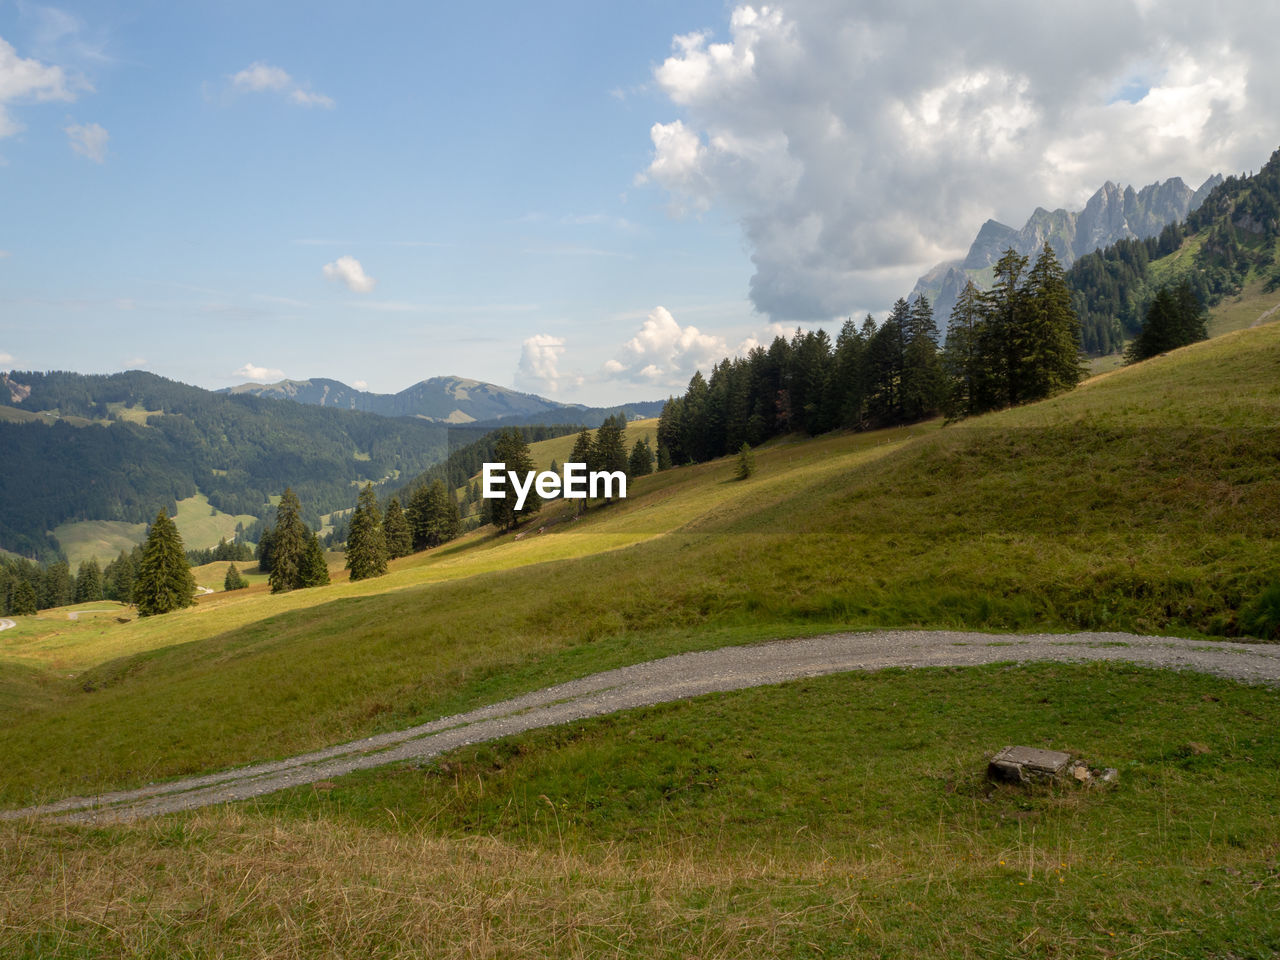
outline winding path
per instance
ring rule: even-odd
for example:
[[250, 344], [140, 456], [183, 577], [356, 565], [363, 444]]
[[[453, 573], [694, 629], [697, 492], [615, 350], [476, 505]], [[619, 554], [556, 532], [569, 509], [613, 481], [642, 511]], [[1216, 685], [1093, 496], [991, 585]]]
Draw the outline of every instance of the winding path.
[[16, 622], [11, 619], [0, 619], [0, 631], [13, 628], [17, 626]]
[[1189, 669], [1249, 683], [1280, 686], [1280, 645], [1203, 641], [1113, 633], [1054, 635], [998, 635], [964, 632], [877, 631], [848, 633], [683, 654], [592, 675], [455, 716], [281, 760], [88, 798], [72, 798], [37, 807], [0, 812], [2, 820], [48, 815], [75, 822], [121, 821], [248, 798], [389, 763], [426, 758], [472, 743], [646, 705], [848, 671], [921, 666], [966, 666], [1015, 661], [1123, 661], [1156, 668]]

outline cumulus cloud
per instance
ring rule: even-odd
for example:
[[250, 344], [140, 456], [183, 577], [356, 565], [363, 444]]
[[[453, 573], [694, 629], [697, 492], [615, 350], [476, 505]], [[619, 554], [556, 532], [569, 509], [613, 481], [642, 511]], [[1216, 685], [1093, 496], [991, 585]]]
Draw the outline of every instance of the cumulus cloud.
[[565, 339], [547, 334], [538, 334], [524, 340], [514, 380], [517, 387], [528, 390], [555, 393], [567, 381], [577, 384], [581, 382], [580, 377], [563, 374], [559, 371], [559, 362], [565, 347]]
[[233, 376], [255, 382], [277, 381], [284, 378], [284, 372], [279, 369], [263, 367], [249, 362], [234, 372]]
[[697, 369], [706, 368], [724, 358], [729, 352], [723, 337], [702, 333], [693, 325], [682, 327], [665, 307], [658, 306], [650, 313], [634, 336], [624, 344], [618, 356], [606, 362], [603, 369], [607, 375], [638, 383], [668, 386], [683, 386]]
[[11, 366], [14, 362], [14, 357], [10, 354], [6, 352], [0, 352], [0, 366]]
[[62, 100], [67, 101], [76, 99], [71, 84], [61, 67], [42, 63], [34, 59], [20, 57], [12, 45], [0, 37], [0, 137], [10, 136], [22, 130], [23, 126], [8, 113], [8, 105], [15, 101], [33, 100], [38, 101]]
[[738, 217], [752, 253], [751, 299], [774, 320], [825, 319], [882, 308], [909, 290], [917, 275], [940, 260], [961, 255], [983, 221], [991, 216], [1019, 228], [1036, 206], [1078, 208], [1106, 179], [1143, 184], [1180, 175], [1194, 188], [1210, 173], [1257, 169], [1280, 141], [1280, 63], [1272, 48], [1280, 23], [1277, 5], [1198, 5], [1180, 0], [1085, 0], [1063, 7], [997, 4], [986, 0], [926, 0], [922, 5], [850, 4], [834, 0], [788, 0], [779, 6], [734, 8], [723, 40], [701, 32], [674, 37], [672, 53], [653, 73], [674, 114], [651, 126], [652, 159], [636, 179], [664, 187], [677, 214], [721, 207]]
[[298, 82], [288, 73], [280, 67], [259, 61], [230, 76], [232, 89], [241, 92], [270, 92], [283, 94], [288, 101], [303, 106], [329, 108], [334, 107], [334, 101], [328, 96], [312, 91]]
[[99, 164], [105, 162], [107, 145], [109, 138], [108, 131], [96, 123], [80, 125], [73, 124], [64, 128], [72, 150]]
[[323, 272], [329, 280], [343, 282], [352, 292], [361, 293], [370, 293], [376, 285], [376, 280], [366, 274], [360, 262], [351, 256], [343, 256], [331, 263], [324, 265]]
[[352, 385], [355, 389], [359, 390], [364, 391], [368, 389], [368, 385], [367, 381], [360, 379], [362, 380], [355, 380]]

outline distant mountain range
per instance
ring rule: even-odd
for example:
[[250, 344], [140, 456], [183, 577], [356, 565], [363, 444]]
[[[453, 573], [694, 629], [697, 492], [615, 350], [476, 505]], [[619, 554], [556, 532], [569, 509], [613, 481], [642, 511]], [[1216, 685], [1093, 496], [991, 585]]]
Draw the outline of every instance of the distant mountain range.
[[558, 421], [596, 426], [612, 413], [622, 408], [633, 416], [653, 416], [660, 413], [663, 401], [645, 401], [612, 408], [567, 404], [475, 380], [451, 375], [423, 380], [395, 394], [381, 394], [360, 390], [333, 379], [285, 380], [270, 384], [246, 383], [219, 392], [289, 400], [302, 404], [373, 413], [390, 417], [413, 417], [434, 422], [459, 425], [525, 424]]
[[982, 226], [963, 259], [940, 263], [918, 279], [911, 297], [923, 294], [930, 299], [938, 325], [943, 329], [959, 294], [970, 279], [982, 290], [990, 286], [991, 267], [1009, 247], [1034, 260], [1047, 241], [1065, 268], [1078, 258], [1124, 239], [1155, 237], [1169, 224], [1180, 221], [1197, 208], [1224, 178], [1216, 173], [1193, 192], [1178, 176], [1135, 190], [1108, 181], [1093, 194], [1082, 211], [1036, 209], [1020, 231], [991, 219]]

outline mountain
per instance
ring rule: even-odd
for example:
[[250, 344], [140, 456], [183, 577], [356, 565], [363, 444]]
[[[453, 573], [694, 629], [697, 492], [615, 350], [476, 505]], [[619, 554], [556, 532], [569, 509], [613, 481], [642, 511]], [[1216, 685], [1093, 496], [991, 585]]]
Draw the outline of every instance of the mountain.
[[[379, 394], [360, 390], [333, 379], [285, 380], [271, 384], [246, 383], [221, 392], [291, 400], [303, 404], [369, 412], [388, 417], [412, 417], [441, 423], [494, 425], [544, 423], [553, 421], [579, 423], [594, 427], [617, 408], [597, 408], [576, 404], [566, 404], [484, 382], [453, 376], [442, 376], [421, 381], [395, 394]], [[633, 416], [649, 416], [661, 411], [662, 400], [627, 404], [626, 408]]]
[[1087, 352], [1097, 355], [1119, 351], [1140, 328], [1148, 304], [1162, 285], [1185, 281], [1204, 305], [1210, 308], [1230, 296], [1239, 313], [1267, 314], [1280, 287], [1280, 272], [1275, 265], [1280, 253], [1280, 150], [1254, 175], [1222, 179], [1192, 199], [1196, 206], [1183, 221], [1166, 225], [1157, 236], [1125, 238], [1077, 259], [1067, 272], [1073, 306], [1081, 322], [1081, 342]]
[[0, 475], [0, 548], [32, 556], [49, 556], [60, 549], [51, 532], [60, 524], [81, 520], [149, 522], [162, 507], [172, 510], [175, 502], [203, 493], [214, 507], [229, 514], [261, 517], [270, 511], [269, 499], [292, 485], [313, 523], [319, 514], [350, 507], [360, 484], [416, 475], [448, 455], [449, 426], [411, 418], [389, 418], [365, 412], [280, 403], [253, 396], [214, 393], [140, 371], [105, 376], [60, 373], [12, 372], [0, 377], [0, 445], [5, 460]]
[[939, 326], [944, 328], [959, 293], [970, 279], [982, 289], [989, 283], [989, 269], [1009, 247], [1034, 260], [1046, 242], [1050, 244], [1065, 268], [1081, 257], [1123, 239], [1156, 237], [1166, 225], [1180, 221], [1197, 208], [1223, 180], [1221, 175], [1211, 176], [1194, 192], [1178, 177], [1149, 185], [1136, 192], [1131, 186], [1121, 187], [1109, 180], [1093, 194], [1082, 211], [1036, 209], [1020, 231], [992, 219], [983, 224], [964, 258], [939, 264], [918, 279], [911, 296], [926, 295], [933, 305]]

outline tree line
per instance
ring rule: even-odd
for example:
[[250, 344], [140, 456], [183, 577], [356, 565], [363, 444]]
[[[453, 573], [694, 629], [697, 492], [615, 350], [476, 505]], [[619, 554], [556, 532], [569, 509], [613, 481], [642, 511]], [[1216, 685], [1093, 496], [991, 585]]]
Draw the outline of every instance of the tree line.
[[658, 466], [708, 460], [758, 445], [773, 436], [795, 432], [813, 435], [836, 429], [862, 430], [915, 422], [940, 414], [957, 418], [1040, 399], [1075, 386], [1082, 374], [1078, 344], [1079, 327], [1061, 265], [1048, 245], [1028, 270], [1029, 259], [1009, 249], [996, 265], [993, 289], [983, 293], [971, 284], [963, 291], [949, 319], [945, 348], [927, 298], [898, 299], [881, 325], [868, 315], [860, 325], [848, 319], [833, 344], [825, 330], [797, 331], [790, 340], [777, 336], [768, 348], [755, 347], [746, 356], [719, 361], [707, 379], [695, 372], [684, 395], [668, 399], [658, 422]]
[[1180, 249], [1189, 238], [1199, 241], [1178, 272], [1177, 284], [1186, 284], [1203, 306], [1213, 306], [1227, 296], [1238, 294], [1251, 270], [1271, 270], [1275, 285], [1280, 287], [1280, 271], [1275, 271], [1274, 250], [1280, 235], [1280, 149], [1254, 176], [1229, 176], [1181, 223], [1168, 224], [1156, 238], [1126, 239], [1079, 258], [1067, 273], [1073, 305], [1082, 322], [1081, 343], [1086, 352], [1095, 355], [1114, 353], [1139, 334], [1152, 301], [1167, 283], [1151, 274], [1149, 264]]

